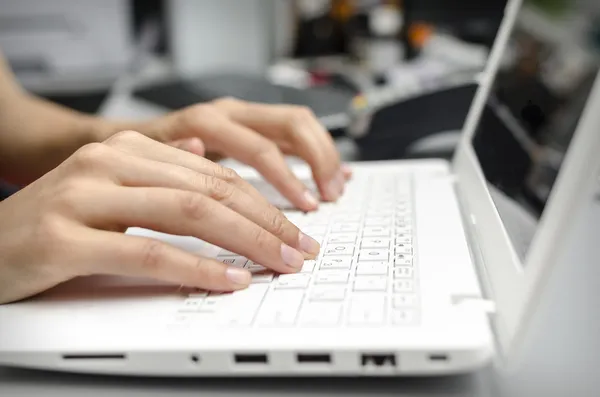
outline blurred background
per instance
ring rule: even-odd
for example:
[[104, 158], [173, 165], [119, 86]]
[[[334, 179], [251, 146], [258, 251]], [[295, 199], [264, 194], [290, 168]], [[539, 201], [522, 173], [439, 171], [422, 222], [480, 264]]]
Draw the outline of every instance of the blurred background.
[[[297, 104], [311, 107], [335, 137], [351, 140], [357, 157], [364, 160], [432, 156], [450, 157], [504, 13], [507, 0], [258, 0], [0, 0], [0, 47], [23, 85], [31, 91], [78, 110], [113, 117], [143, 117], [223, 96], [231, 96], [260, 102]], [[531, 0], [529, 5], [542, 34], [554, 16], [571, 13], [570, 0]], [[600, 38], [597, 0], [579, 0], [589, 4], [586, 23], [576, 23], [578, 31], [599, 46]]]

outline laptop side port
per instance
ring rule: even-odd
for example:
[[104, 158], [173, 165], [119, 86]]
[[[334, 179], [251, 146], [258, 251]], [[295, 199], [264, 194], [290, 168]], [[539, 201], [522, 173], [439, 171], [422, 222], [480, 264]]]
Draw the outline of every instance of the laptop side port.
[[395, 367], [397, 363], [396, 362], [396, 356], [393, 354], [362, 354], [361, 359], [361, 365], [364, 367], [368, 366], [383, 367]]
[[268, 358], [266, 354], [235, 354], [234, 357], [235, 363], [240, 364], [267, 364], [268, 362]]
[[449, 356], [446, 354], [440, 353], [436, 353], [434, 354], [430, 354], [428, 357], [429, 360], [433, 362], [445, 362], [449, 361]]
[[331, 364], [331, 354], [307, 354], [301, 353], [297, 355], [297, 362], [301, 364]]

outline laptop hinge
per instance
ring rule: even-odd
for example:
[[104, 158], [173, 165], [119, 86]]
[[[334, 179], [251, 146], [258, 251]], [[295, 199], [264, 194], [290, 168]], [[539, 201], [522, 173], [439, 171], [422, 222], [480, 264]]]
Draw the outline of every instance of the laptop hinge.
[[460, 184], [460, 179], [455, 175], [453, 176], [452, 183], [458, 203], [466, 239], [471, 259], [474, 264], [475, 269], [480, 286], [482, 290], [483, 298], [479, 296], [455, 296], [456, 304], [466, 304], [470, 307], [478, 308], [488, 314], [493, 315], [496, 311], [496, 306], [493, 291], [486, 268], [477, 233], [477, 220], [473, 214], [468, 210], [468, 204], [461, 193]]

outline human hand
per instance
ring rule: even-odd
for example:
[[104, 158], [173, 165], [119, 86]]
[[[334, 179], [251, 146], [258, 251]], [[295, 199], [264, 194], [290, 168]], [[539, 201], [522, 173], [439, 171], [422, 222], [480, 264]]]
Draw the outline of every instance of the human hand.
[[204, 143], [207, 152], [215, 152], [221, 155], [233, 158], [253, 167], [285, 197], [298, 208], [304, 211], [312, 211], [318, 207], [318, 203], [306, 187], [291, 171], [284, 160], [284, 154], [300, 157], [308, 163], [312, 170], [313, 176], [322, 198], [327, 201], [335, 201], [343, 193], [345, 182], [351, 175], [350, 169], [342, 164], [330, 134], [323, 128], [310, 110], [301, 107], [285, 105], [270, 105], [246, 102], [229, 98], [225, 98], [210, 103], [191, 106], [140, 126], [139, 131], [161, 142], [198, 138]]
[[148, 277], [193, 287], [221, 291], [230, 291], [247, 287], [252, 277], [246, 270], [230, 267], [216, 260], [197, 256], [157, 240], [124, 234], [128, 227], [140, 227], [171, 234], [196, 237], [244, 256], [255, 262], [282, 273], [296, 272], [302, 267], [304, 259], [315, 257], [321, 249], [316, 241], [300, 232], [280, 211], [272, 206], [252, 187], [231, 170], [198, 156], [155, 141], [140, 134], [128, 131], [116, 134], [104, 142], [84, 146], [56, 168], [0, 204], [0, 304], [32, 296], [78, 276], [101, 274]]

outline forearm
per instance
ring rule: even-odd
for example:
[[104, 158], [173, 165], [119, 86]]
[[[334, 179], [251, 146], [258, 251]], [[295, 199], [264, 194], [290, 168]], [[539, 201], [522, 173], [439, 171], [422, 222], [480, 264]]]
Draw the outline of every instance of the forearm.
[[74, 111], [34, 96], [23, 93], [11, 95], [10, 101], [5, 100], [0, 108], [0, 177], [15, 184], [26, 184], [36, 179], [58, 165], [83, 145], [101, 140], [122, 129], [136, 128], [133, 123], [119, 122], [113, 122]]

